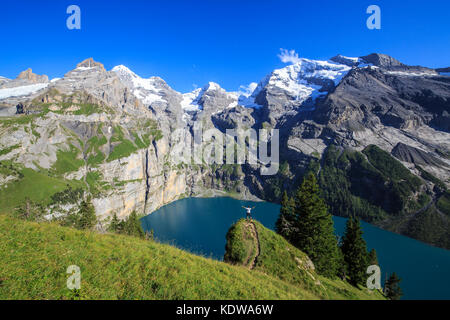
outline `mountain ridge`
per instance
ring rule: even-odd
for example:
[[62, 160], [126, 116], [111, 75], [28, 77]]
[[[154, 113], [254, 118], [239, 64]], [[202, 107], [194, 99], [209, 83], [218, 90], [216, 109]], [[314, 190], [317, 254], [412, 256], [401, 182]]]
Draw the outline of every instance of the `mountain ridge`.
[[[373, 54], [365, 57], [356, 58], [337, 56], [328, 61], [299, 59], [299, 63], [275, 70], [246, 90], [229, 92], [212, 82], [189, 93], [178, 93], [159, 77], [142, 78], [124, 66], [117, 66], [109, 71], [91, 58], [84, 60], [62, 78], [36, 84], [23, 79], [18, 82], [7, 79], [0, 83], [0, 161], [17, 166], [13, 171], [6, 166], [0, 178], [0, 198], [9, 199], [8, 191], [20, 184], [28, 169], [80, 186], [91, 197], [97, 213], [105, 223], [114, 212], [123, 218], [135, 210], [142, 214], [151, 212], [163, 205], [183, 197], [194, 196], [232, 195], [244, 199], [279, 201], [283, 189], [293, 192], [304, 174], [313, 167], [319, 172], [325, 167], [324, 158], [332, 146], [360, 153], [362, 158], [354, 163], [355, 168], [363, 167], [364, 150], [373, 145], [377, 146], [393, 160], [399, 144], [420, 150], [429, 155], [428, 160], [416, 163], [408, 156], [400, 156], [401, 165], [420, 180], [420, 188], [394, 193], [398, 199], [389, 200], [403, 204], [402, 210], [395, 213], [402, 216], [398, 226], [383, 224], [384, 228], [421, 239], [427, 237], [404, 230], [409, 217], [427, 196], [447, 199], [436, 185], [450, 187], [450, 80], [433, 69], [405, 65], [389, 56]], [[201, 123], [204, 130], [216, 129], [223, 133], [228, 129], [280, 129], [280, 171], [274, 176], [260, 176], [260, 165], [220, 165], [216, 166], [173, 163], [171, 157], [174, 147], [170, 136], [176, 129], [184, 129], [190, 137], [195, 123]], [[349, 171], [344, 170], [341, 177], [350, 183], [348, 198], [371, 202], [371, 206], [382, 208], [369, 194], [358, 192], [358, 182]], [[450, 218], [439, 209], [420, 221], [437, 221], [450, 231]], [[48, 214], [68, 214], [73, 206], [53, 205]], [[383, 200], [392, 189], [382, 187], [376, 180], [372, 185], [378, 185], [379, 198]], [[396, 185], [400, 180], [390, 181], [382, 171], [378, 177]], [[370, 172], [380, 171], [379, 167], [366, 169]], [[44, 201], [43, 197], [35, 195], [35, 201]], [[357, 215], [366, 215], [359, 206]], [[428, 225], [424, 234], [433, 232]], [[380, 217], [393, 215], [385, 212]], [[381, 171], [390, 169], [383, 165]], [[336, 201], [349, 201], [341, 198]]]

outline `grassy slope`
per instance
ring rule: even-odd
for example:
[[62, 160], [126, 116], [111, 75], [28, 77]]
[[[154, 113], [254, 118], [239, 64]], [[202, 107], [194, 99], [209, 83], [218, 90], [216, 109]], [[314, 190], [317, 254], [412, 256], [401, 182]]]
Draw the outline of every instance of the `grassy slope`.
[[[366, 289], [359, 289], [354, 287], [343, 281], [336, 279], [332, 280], [319, 276], [313, 271], [309, 270], [306, 263], [309, 259], [305, 254], [287, 242], [283, 237], [268, 229], [258, 222], [254, 220], [257, 230], [260, 243], [260, 254], [257, 260], [256, 267], [252, 272], [261, 272], [265, 274], [270, 275], [290, 283], [323, 299], [383, 299], [383, 296], [377, 291], [370, 291]], [[253, 256], [255, 250], [252, 245], [248, 231], [245, 225], [245, 220], [239, 220], [230, 230], [227, 236], [227, 251], [224, 259], [237, 265], [241, 265], [246, 263], [248, 256]]]
[[[11, 212], [15, 208], [24, 202], [25, 198], [47, 205], [49, 204], [51, 195], [66, 189], [68, 185], [74, 188], [81, 187], [81, 182], [66, 180], [48, 176], [45, 172], [38, 172], [31, 169], [19, 166], [16, 172], [21, 172], [23, 177], [7, 185], [0, 188], [0, 204], [2, 212]], [[5, 168], [0, 165], [0, 170]]]
[[[0, 215], [0, 299], [70, 299], [74, 294], [66, 288], [66, 267], [75, 264], [81, 268], [82, 278], [80, 296], [85, 299], [318, 299], [323, 297], [294, 284], [263, 273], [197, 256], [178, 249], [171, 246], [120, 235], [104, 235], [61, 227], [51, 223], [36, 223], [17, 220], [6, 215]], [[379, 297], [361, 293], [356, 298], [370, 298]], [[347, 298], [347, 294], [339, 294], [332, 298]]]
[[49, 223], [38, 224], [14, 219], [6, 215], [0, 215], [0, 299], [70, 299], [73, 295], [66, 287], [66, 267], [75, 264], [80, 266], [82, 274], [81, 298], [90, 299], [273, 299], [317, 299], [315, 295], [292, 285], [258, 272], [251, 272], [243, 268], [196, 256], [170, 246], [119, 235], [103, 235], [62, 227]]

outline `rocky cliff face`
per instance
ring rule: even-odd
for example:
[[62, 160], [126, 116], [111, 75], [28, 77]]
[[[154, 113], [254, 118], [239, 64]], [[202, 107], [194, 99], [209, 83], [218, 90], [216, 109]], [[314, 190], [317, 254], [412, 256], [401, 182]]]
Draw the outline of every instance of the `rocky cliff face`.
[[[374, 54], [359, 58], [337, 56], [328, 61], [301, 59], [299, 63], [274, 71], [245, 92], [228, 92], [213, 82], [190, 93], [178, 93], [159, 77], [143, 79], [124, 66], [118, 66], [107, 72], [102, 64], [88, 58], [62, 78], [52, 80], [32, 74], [31, 69], [23, 73], [15, 80], [0, 78], [0, 160], [4, 165], [0, 172], [0, 197], [12, 202], [5, 207], [12, 208], [26, 195], [5, 196], [18, 188], [28, 168], [58, 182], [63, 181], [62, 186], [36, 197], [35, 201], [43, 201], [56, 192], [65, 192], [65, 184], [82, 189], [85, 195], [91, 196], [98, 215], [106, 220], [113, 212], [123, 218], [135, 210], [143, 214], [182, 197], [227, 194], [249, 199], [278, 200], [283, 189], [294, 190], [306, 170], [325, 168], [324, 156], [331, 145], [347, 150], [362, 151], [372, 144], [393, 155], [414, 175], [421, 176], [422, 186], [400, 197], [415, 202], [425, 189], [437, 204], [443, 191], [432, 191], [438, 180], [445, 186], [450, 186], [450, 78], [432, 69], [407, 66], [386, 55]], [[280, 130], [280, 170], [276, 176], [260, 176], [259, 165], [215, 165], [181, 164], [174, 162], [171, 155], [175, 146], [170, 137], [175, 130], [183, 128], [188, 136], [193, 134], [194, 125], [200, 123], [205, 129], [214, 128], [222, 132], [235, 128], [276, 128]], [[67, 214], [72, 206], [53, 204], [49, 207], [52, 214]], [[435, 177], [434, 182], [422, 178], [420, 169]], [[370, 201], [350, 188], [351, 196]], [[363, 162], [355, 162], [353, 167], [361, 166]], [[371, 203], [381, 209], [383, 204]], [[390, 174], [382, 171], [383, 177]], [[390, 192], [380, 187], [381, 192]]]
[[[223, 173], [217, 173], [208, 166], [186, 166], [172, 163], [170, 157], [171, 145], [169, 139], [171, 131], [187, 125], [186, 116], [181, 107], [182, 95], [169, 87], [162, 79], [152, 78], [146, 81], [135, 76], [131, 80], [120, 73], [121, 67], [109, 72], [100, 64], [88, 58], [62, 78], [47, 84], [46, 88], [20, 96], [9, 96], [2, 100], [6, 109], [14, 109], [18, 115], [12, 118], [5, 118], [0, 136], [1, 153], [0, 160], [11, 161], [37, 171], [46, 171], [52, 176], [70, 181], [80, 181], [85, 185], [86, 193], [90, 194], [98, 215], [104, 219], [114, 213], [123, 218], [133, 212], [149, 213], [163, 205], [185, 196], [211, 196], [223, 194], [240, 184], [238, 175], [225, 178]], [[214, 90], [207, 89], [198, 100], [205, 112], [212, 113], [213, 105], [227, 98], [215, 97]], [[65, 152], [75, 158], [79, 165], [65, 167], [59, 175], [54, 172]], [[236, 195], [256, 199], [248, 190], [242, 187]], [[159, 94], [163, 97], [149, 101], [149, 95]], [[2, 177], [5, 184], [16, 177], [12, 176]], [[53, 211], [65, 210], [53, 207]], [[137, 89], [132, 83], [137, 80]]]

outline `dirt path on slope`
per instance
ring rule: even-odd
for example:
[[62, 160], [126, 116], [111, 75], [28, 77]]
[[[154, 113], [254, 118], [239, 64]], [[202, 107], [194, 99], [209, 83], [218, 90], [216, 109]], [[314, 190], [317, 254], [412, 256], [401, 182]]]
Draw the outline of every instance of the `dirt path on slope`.
[[252, 256], [254, 257], [250, 256], [248, 257], [245, 265], [247, 265], [250, 270], [254, 269], [256, 265], [258, 257], [259, 257], [260, 253], [260, 243], [258, 233], [255, 224], [252, 222], [247, 222], [246, 221], [245, 226], [252, 236], [255, 250], [257, 252]]

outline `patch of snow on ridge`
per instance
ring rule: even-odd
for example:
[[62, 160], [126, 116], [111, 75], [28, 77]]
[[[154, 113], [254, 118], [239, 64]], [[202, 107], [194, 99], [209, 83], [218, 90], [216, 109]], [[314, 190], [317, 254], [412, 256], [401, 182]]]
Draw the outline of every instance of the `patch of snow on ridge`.
[[11, 88], [0, 89], [0, 99], [3, 99], [11, 97], [25, 96], [34, 93], [47, 87], [49, 83], [41, 83], [37, 84], [22, 86]]
[[183, 98], [180, 104], [181, 104], [182, 109], [186, 111], [197, 111], [202, 110], [202, 106], [199, 104], [199, 100], [200, 100], [206, 91], [211, 90], [223, 90], [219, 85], [213, 82], [210, 82], [202, 88], [198, 88], [190, 92], [183, 94], [182, 93]]
[[96, 68], [94, 67], [86, 67], [80, 66], [79, 68], [78, 66], [75, 70], [81, 71], [85, 71], [90, 70]]
[[361, 58], [355, 57], [349, 57], [345, 56], [338, 54], [340, 55], [338, 55], [334, 57], [330, 60], [336, 63], [343, 64], [352, 67], [360, 65], [365, 63]]
[[182, 109], [186, 111], [196, 111], [201, 110], [201, 106], [197, 103], [201, 97], [203, 93], [203, 88], [199, 88], [191, 92], [183, 94], [183, 98], [180, 104], [181, 104]]
[[387, 71], [384, 73], [391, 75], [402, 76], [417, 77], [432, 76], [436, 76], [438, 73], [430, 71], [431, 72], [416, 72], [398, 71]]
[[116, 73], [119, 77], [133, 92], [133, 94], [145, 104], [151, 104], [156, 101], [165, 102], [160, 94], [160, 88], [157, 87], [156, 78], [143, 79], [136, 74], [124, 65], [120, 65], [113, 68], [112, 71]]
[[135, 89], [133, 92], [135, 96], [139, 99], [145, 104], [151, 105], [153, 102], [158, 101], [163, 101], [162, 97], [156, 94], [152, 93], [148, 93], [144, 91], [139, 89]]
[[340, 58], [350, 61], [354, 63], [356, 63], [360, 62], [361, 59], [357, 57], [349, 57], [341, 55], [339, 55]]
[[224, 89], [220, 87], [220, 85], [214, 82], [208, 82], [208, 84], [203, 88], [205, 92], [211, 90], [217, 90], [224, 91]]

